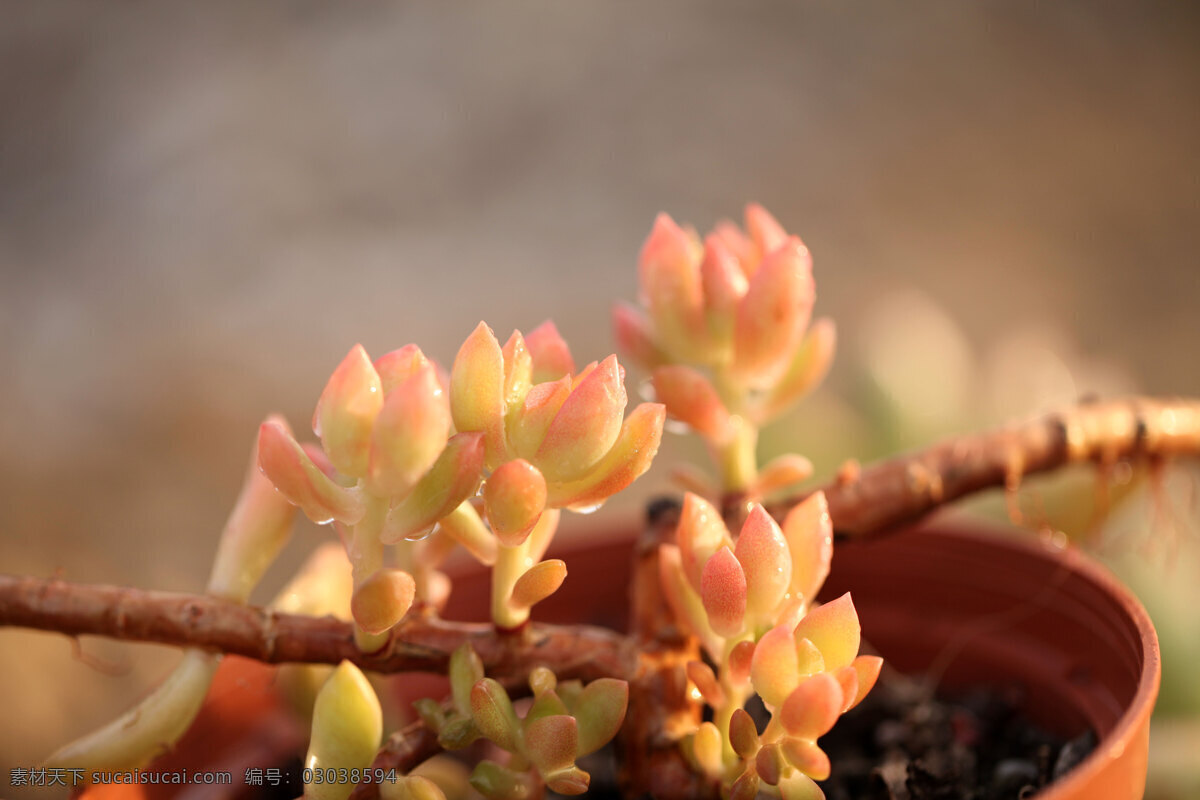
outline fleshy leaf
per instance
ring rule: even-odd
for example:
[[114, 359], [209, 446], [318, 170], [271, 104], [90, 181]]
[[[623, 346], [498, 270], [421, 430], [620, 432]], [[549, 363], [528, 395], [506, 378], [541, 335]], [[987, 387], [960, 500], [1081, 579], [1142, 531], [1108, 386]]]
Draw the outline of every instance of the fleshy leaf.
[[524, 740], [526, 754], [544, 777], [570, 769], [574, 765], [578, 744], [578, 727], [575, 719], [567, 715], [554, 715], [536, 719], [525, 727]]
[[784, 454], [773, 459], [760, 470], [758, 478], [754, 488], [759, 496], [764, 496], [773, 492], [793, 487], [811, 477], [813, 470], [813, 465], [807, 458], [794, 454]]
[[313, 521], [322, 525], [334, 519], [353, 525], [362, 518], [365, 508], [361, 497], [353, 491], [339, 486], [320, 470], [280, 422], [268, 420], [260, 428], [258, 443], [259, 466], [282, 495], [297, 506]]
[[782, 529], [791, 555], [792, 566], [791, 587], [793, 594], [810, 600], [814, 598], [828, 576], [833, 550], [833, 537], [832, 524], [825, 495], [819, 490], [791, 509], [785, 518]]
[[881, 670], [883, 659], [873, 655], [860, 655], [854, 659], [851, 666], [857, 674], [857, 690], [854, 698], [850, 701], [847, 711], [860, 703], [875, 685]]
[[380, 539], [386, 544], [393, 544], [399, 540], [420, 534], [451, 513], [465, 500], [474, 495], [481, 481], [484, 456], [483, 433], [460, 433], [451, 437], [432, 468], [420, 479], [409, 495], [389, 511]]
[[853, 664], [839, 668], [831, 673], [840, 686], [842, 691], [843, 706], [841, 711], [846, 711], [857, 696], [858, 692], [858, 676]]
[[825, 800], [825, 794], [817, 784], [811, 778], [799, 771], [791, 771], [781, 779], [779, 785], [781, 800]]
[[819, 318], [814, 322], [804, 337], [788, 368], [771, 390], [762, 408], [760, 423], [776, 417], [791, 408], [794, 403], [817, 387], [824, 379], [832, 364], [836, 348], [836, 328], [833, 321], [828, 318]]
[[354, 590], [351, 602], [352, 615], [360, 628], [370, 634], [379, 634], [387, 631], [402, 619], [412, 605], [415, 593], [415, 583], [411, 575], [403, 571], [385, 568], [376, 571]]
[[736, 708], [730, 718], [729, 731], [730, 743], [735, 753], [742, 759], [747, 759], [753, 757], [759, 748], [759, 735], [752, 717], [742, 708]]
[[786, 766], [786, 762], [777, 743], [762, 745], [755, 757], [755, 768], [762, 781], [773, 786], [779, 783], [783, 772]]
[[[222, 532], [207, 587], [207, 593], [245, 603], [250, 593], [287, 541], [293, 526], [295, 507], [273, 485], [259, 468], [258, 447], [256, 440], [240, 494]], [[267, 421], [282, 426], [286, 431], [286, 423], [281, 417], [271, 416]]]
[[800, 738], [815, 740], [832, 728], [842, 711], [844, 700], [841, 684], [829, 673], [823, 671], [802, 680], [787, 697], [780, 711], [780, 721], [789, 734]]
[[712, 235], [720, 240], [727, 250], [734, 255], [743, 273], [748, 280], [757, 269], [761, 256], [754, 243], [741, 228], [731, 221], [726, 219], [718, 222], [714, 227]]
[[720, 640], [712, 629], [698, 592], [692, 588], [683, 571], [678, 547], [665, 543], [659, 550], [659, 577], [665, 598], [673, 613], [673, 617], [701, 641], [706, 650], [715, 657], [719, 657]]
[[792, 566], [789, 551], [780, 528], [760, 504], [754, 504], [740, 532], [734, 552], [744, 571], [747, 589], [746, 600], [746, 613], [755, 621], [767, 619], [782, 601], [790, 586]]
[[798, 348], [807, 325], [815, 297], [811, 273], [811, 259], [807, 248], [794, 236], [787, 244], [769, 255], [751, 280], [749, 288], [738, 309], [735, 325], [733, 370], [739, 377], [753, 387], [769, 387], [781, 377]]
[[524, 459], [533, 459], [544, 441], [548, 429], [566, 400], [570, 396], [572, 381], [571, 376], [564, 376], [554, 381], [536, 384], [527, 392], [521, 409], [510, 418], [508, 427], [509, 439], [515, 453]]
[[578, 722], [578, 742], [577, 757], [582, 757], [596, 751], [612, 740], [621, 726], [627, 710], [629, 689], [627, 682], [618, 679], [602, 678], [593, 681], [586, 686], [572, 705], [572, 714]]
[[453, 705], [462, 714], [471, 713], [472, 707], [471, 694], [475, 686], [484, 676], [484, 670], [481, 660], [469, 643], [464, 643], [454, 650], [450, 657], [448, 673], [451, 687]]
[[701, 598], [710, 623], [715, 632], [726, 637], [736, 636], [744, 629], [747, 603], [747, 577], [741, 564], [728, 547], [721, 547], [705, 564], [701, 579]]
[[730, 678], [738, 684], [743, 684], [750, 679], [751, 673], [753, 656], [756, 649], [756, 643], [749, 641], [741, 641], [736, 644], [730, 652], [728, 663]]
[[618, 351], [627, 359], [643, 370], [649, 371], [663, 364], [668, 360], [655, 342], [649, 321], [639, 310], [626, 303], [614, 305], [612, 314], [614, 331]]
[[693, 753], [697, 763], [703, 772], [711, 778], [719, 776], [723, 769], [722, 758], [722, 743], [720, 731], [712, 722], [703, 722], [696, 731], [693, 737]]
[[481, 432], [485, 434], [486, 460], [489, 466], [495, 466], [503, 460], [505, 453], [504, 416], [504, 362], [501, 348], [492, 330], [481, 321], [459, 350], [452, 368], [450, 383], [450, 405], [455, 426], [459, 432]]
[[705, 240], [705, 253], [700, 268], [705, 310], [708, 314], [710, 332], [720, 341], [728, 343], [732, 330], [733, 315], [738, 304], [747, 291], [749, 284], [736, 255], [718, 235], [709, 235]]
[[656, 399], [664, 404], [669, 415], [683, 422], [703, 436], [713, 441], [724, 441], [729, 435], [729, 414], [716, 391], [706, 377], [698, 371], [685, 365], [666, 365], [654, 370], [653, 380]]
[[510, 752], [517, 752], [520, 739], [518, 721], [510, 699], [501, 685], [492, 678], [482, 678], [472, 688], [470, 697], [472, 714], [475, 724], [482, 735], [501, 748]]
[[751, 664], [751, 680], [755, 690], [767, 704], [777, 708], [783, 703], [799, 681], [800, 676], [796, 650], [791, 630], [784, 626], [776, 626], [763, 635], [756, 646]]
[[[353, 770], [362, 771], [372, 763], [382, 737], [382, 713], [379, 702], [370, 684], [360, 670], [349, 661], [343, 661], [333, 672], [319, 691], [313, 709], [312, 732], [307, 756], [304, 763], [306, 770]], [[357, 785], [347, 780], [343, 783], [310, 783], [305, 785], [305, 796], [322, 800], [345, 800]]]
[[445, 447], [451, 424], [449, 407], [433, 366], [428, 363], [407, 379], [401, 382], [387, 395], [372, 432], [366, 488], [375, 496], [396, 497], [407, 493], [433, 465]]
[[362, 477], [367, 472], [371, 430], [385, 400], [381, 380], [364, 348], [356, 344], [335, 370], [322, 393], [314, 419], [314, 429], [331, 461], [341, 473], [355, 477]]
[[801, 678], [809, 676], [825, 670], [825, 662], [820, 650], [808, 639], [798, 633], [794, 632], [793, 636], [795, 644], [798, 674]]
[[472, 773], [469, 782], [472, 787], [490, 800], [523, 800], [530, 794], [522, 773], [518, 773], [490, 760], [483, 760], [477, 764]]
[[789, 737], [785, 737], [781, 742], [781, 748], [785, 758], [796, 768], [814, 780], [826, 780], [831, 772], [831, 764], [828, 755], [812, 740]]
[[787, 242], [789, 236], [778, 221], [765, 208], [758, 204], [752, 203], [747, 205], [745, 213], [746, 230], [754, 244], [761, 258], [765, 258]]
[[660, 214], [641, 252], [639, 260], [639, 279], [644, 304], [648, 307], [660, 345], [679, 360], [702, 361], [705, 354], [702, 333], [702, 289], [698, 267], [695, 261], [692, 243], [685, 232], [666, 214]]
[[688, 676], [706, 702], [711, 706], [718, 707], [725, 703], [725, 694], [711, 668], [703, 662], [692, 660], [687, 663], [685, 668]]
[[395, 785], [397, 792], [393, 795], [389, 795], [388, 800], [446, 800], [445, 795], [435, 782], [426, 777], [417, 775], [399, 777]]
[[547, 429], [534, 461], [547, 475], [558, 481], [579, 479], [613, 447], [621, 430], [623, 413], [627, 400], [620, 367], [615, 356], [611, 355], [571, 391]]
[[374, 368], [379, 376], [385, 397], [393, 391], [397, 386], [428, 365], [432, 364], [416, 344], [408, 344], [403, 347], [385, 354], [374, 361]]
[[574, 374], [575, 365], [567, 344], [552, 321], [547, 320], [533, 330], [526, 336], [525, 341], [532, 360], [533, 382], [538, 383], [557, 380], [564, 376]]
[[796, 626], [795, 635], [798, 640], [802, 636], [809, 639], [823, 655], [825, 670], [832, 671], [852, 663], [859, 650], [861, 631], [858, 616], [849, 593], [848, 593], [809, 612]]
[[754, 800], [758, 795], [760, 780], [756, 772], [752, 770], [745, 770], [734, 782], [730, 790], [730, 800]]
[[532, 360], [525, 340], [519, 331], [514, 331], [502, 349], [504, 369], [504, 391], [505, 413], [510, 413], [514, 409], [519, 408], [532, 383]]
[[501, 464], [484, 483], [483, 492], [485, 515], [493, 531], [502, 544], [515, 547], [524, 541], [546, 507], [547, 490], [545, 478], [537, 468], [523, 459], [517, 459]]
[[660, 403], [642, 403], [627, 416], [614, 445], [587, 474], [578, 480], [556, 483], [549, 486], [547, 506], [555, 508], [591, 507], [598, 504], [625, 488], [646, 471], [659, 448], [665, 416], [665, 409]]
[[558, 559], [553, 559], [536, 564], [517, 579], [512, 590], [511, 602], [515, 607], [529, 608], [552, 595], [561, 585], [567, 574], [566, 563]]
[[572, 767], [544, 776], [547, 788], [556, 793], [566, 795], [580, 795], [586, 792], [590, 784], [590, 774], [573, 765]]
[[700, 590], [702, 573], [706, 562], [722, 546], [732, 547], [733, 543], [719, 512], [713, 505], [698, 495], [690, 492], [685, 495], [676, 534], [684, 569], [693, 588]]

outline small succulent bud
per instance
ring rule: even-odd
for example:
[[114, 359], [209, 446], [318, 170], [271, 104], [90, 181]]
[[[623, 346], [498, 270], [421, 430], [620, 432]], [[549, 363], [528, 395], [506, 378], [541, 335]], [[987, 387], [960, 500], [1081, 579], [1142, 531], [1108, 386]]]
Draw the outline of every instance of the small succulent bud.
[[566, 563], [558, 559], [539, 562], [523, 574], [514, 584], [511, 600], [512, 605], [521, 608], [529, 608], [549, 597], [561, 586], [567, 574]]
[[843, 709], [844, 699], [840, 684], [830, 673], [822, 672], [803, 679], [788, 696], [780, 710], [780, 721], [789, 734], [802, 739], [815, 740], [832, 728]]
[[332, 463], [341, 473], [355, 477], [361, 477], [367, 473], [371, 430], [383, 404], [384, 397], [381, 380], [365, 350], [361, 345], [355, 345], [335, 370], [321, 395], [314, 417], [313, 427]]
[[686, 671], [688, 676], [706, 702], [711, 706], [718, 707], [725, 703], [725, 694], [710, 666], [700, 661], [689, 661], [686, 666]]
[[720, 442], [728, 438], [730, 432], [729, 414], [716, 391], [706, 377], [698, 371], [685, 365], [668, 365], [655, 369], [653, 377], [656, 399], [664, 404], [669, 415], [683, 422], [709, 440]]
[[529, 683], [531, 690], [536, 697], [556, 689], [557, 683], [557, 678], [551, 670], [543, 666], [538, 666], [531, 671], [529, 677]]
[[513, 418], [508, 430], [510, 442], [515, 452], [523, 458], [534, 459], [545, 438], [551, 424], [571, 392], [572, 379], [568, 374], [550, 382], [540, 383], [531, 387], [524, 399], [522, 408], [519, 414]]
[[[312, 733], [304, 767], [314, 770], [363, 770], [372, 763], [382, 737], [382, 714], [378, 699], [366, 678], [358, 668], [348, 661], [343, 661], [333, 672], [319, 692], [314, 706]], [[345, 800], [356, 786], [348, 781], [344, 783], [330, 782], [305, 784], [305, 797], [317, 800]]]
[[756, 649], [756, 643], [749, 641], [741, 641], [736, 644], [730, 652], [728, 660], [729, 675], [732, 680], [739, 684], [743, 684], [750, 680], [753, 655]]
[[801, 636], [810, 640], [822, 654], [825, 669], [832, 671], [851, 664], [858, 652], [861, 634], [860, 624], [850, 594], [846, 594], [809, 612], [796, 627], [795, 635], [798, 640]]
[[259, 467], [280, 493], [315, 522], [322, 524], [335, 520], [352, 525], [361, 519], [365, 511], [365, 506], [360, 495], [352, 490], [339, 486], [322, 471], [295, 440], [279, 420], [269, 420], [260, 427], [258, 442]]
[[787, 593], [791, 583], [792, 563], [787, 544], [779, 527], [761, 505], [754, 504], [739, 534], [734, 553], [744, 570], [747, 589], [746, 600], [746, 613], [757, 623], [771, 618]]
[[701, 580], [701, 597], [711, 625], [715, 632], [726, 637], [736, 636], [744, 629], [747, 604], [747, 578], [742, 566], [728, 547], [722, 547], [705, 563]]
[[506, 415], [513, 407], [519, 407], [533, 382], [533, 362], [525, 339], [519, 331], [514, 331], [502, 349], [504, 369], [503, 395]]
[[453, 706], [461, 713], [467, 714], [472, 712], [472, 693], [475, 686], [484, 676], [484, 670], [481, 660], [469, 643], [464, 643], [451, 654], [449, 665], [449, 678], [451, 686]]
[[713, 778], [720, 776], [723, 770], [722, 741], [719, 729], [711, 722], [703, 722], [695, 732], [693, 738], [693, 753], [698, 766], [708, 777]]
[[704, 306], [711, 335], [726, 358], [732, 344], [733, 322], [737, 307], [748, 289], [748, 282], [737, 257], [718, 235], [709, 235], [705, 241], [705, 254], [700, 266], [700, 272], [704, 295]]
[[790, 737], [785, 737], [781, 742], [781, 750], [789, 763], [801, 772], [817, 781], [826, 780], [831, 772], [831, 764], [828, 756], [813, 740]]
[[445, 447], [451, 424], [448, 402], [432, 365], [428, 364], [401, 382], [386, 396], [372, 431], [366, 480], [368, 490], [377, 496], [394, 497], [406, 494], [433, 465]]
[[748, 759], [755, 756], [760, 746], [759, 734], [752, 718], [743, 708], [736, 708], [730, 718], [729, 731], [730, 743], [735, 753], [742, 759]]
[[452, 512], [464, 501], [475, 494], [481, 482], [485, 447], [482, 433], [460, 433], [451, 437], [435, 463], [418, 482], [409, 495], [391, 509], [387, 516], [380, 539], [384, 544], [392, 544], [403, 539], [419, 536]]
[[745, 217], [746, 229], [761, 259], [766, 257], [787, 242], [788, 236], [786, 232], [775, 218], [764, 208], [760, 204], [752, 203], [745, 208]]
[[361, 629], [372, 634], [380, 634], [389, 630], [401, 620], [413, 603], [415, 592], [415, 583], [411, 575], [400, 570], [384, 568], [376, 571], [354, 590], [351, 603], [351, 610], [355, 621]]
[[790, 510], [784, 520], [782, 530], [788, 546], [792, 563], [791, 588], [793, 595], [809, 600], [814, 598], [828, 575], [833, 549], [832, 524], [824, 492], [816, 492]]
[[807, 327], [815, 295], [811, 275], [811, 256], [799, 239], [793, 236], [786, 244], [768, 255], [751, 281], [747, 293], [738, 308], [734, 332], [734, 354], [733, 369], [737, 375], [751, 386], [767, 388], [777, 381], [789, 365]]
[[481, 734], [500, 747], [511, 752], [517, 752], [520, 740], [520, 731], [517, 718], [511, 702], [503, 687], [493, 679], [485, 678], [478, 681], [472, 689], [470, 699], [473, 719]]
[[525, 340], [532, 362], [532, 382], [537, 383], [557, 380], [566, 375], [575, 373], [575, 364], [567, 344], [552, 321], [547, 320], [529, 333]]
[[484, 483], [483, 491], [485, 516], [501, 544], [515, 546], [523, 542], [533, 528], [546, 506], [547, 490], [545, 478], [537, 468], [523, 459], [517, 459], [501, 464]]

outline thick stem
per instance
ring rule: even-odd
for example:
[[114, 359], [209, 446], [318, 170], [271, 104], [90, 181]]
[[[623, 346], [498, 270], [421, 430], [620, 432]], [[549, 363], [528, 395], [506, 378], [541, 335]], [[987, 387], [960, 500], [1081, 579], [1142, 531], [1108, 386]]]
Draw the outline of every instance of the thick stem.
[[0, 625], [55, 631], [71, 636], [98, 635], [129, 641], [150, 642], [241, 655], [269, 663], [314, 663], [337, 664], [348, 659], [366, 671], [389, 673], [409, 671], [446, 672], [451, 652], [468, 641], [480, 656], [488, 673], [503, 681], [524, 681], [534, 666], [546, 665], [563, 679], [631, 678], [636, 671], [637, 655], [633, 642], [618, 633], [590, 626], [530, 625], [521, 636], [498, 635], [491, 624], [449, 622], [437, 618], [428, 607], [415, 608], [391, 631], [391, 637], [381, 650], [366, 654], [355, 645], [353, 624], [334, 618], [287, 614], [212, 597], [0, 575]]
[[[380, 532], [388, 510], [386, 501], [380, 498], [368, 497], [366, 512], [362, 520], [353, 526], [350, 553], [353, 581], [355, 590], [382, 567], [384, 547], [380, 539]], [[359, 648], [365, 652], [373, 652], [384, 646], [388, 639], [388, 633], [376, 634], [368, 633], [355, 625], [355, 641]]]
[[719, 467], [723, 491], [733, 493], [746, 492], [757, 481], [757, 454], [758, 430], [756, 426], [743, 417], [735, 416], [730, 419], [734, 430], [729, 440], [714, 448]]
[[500, 629], [511, 630], [519, 627], [529, 619], [530, 608], [526, 607], [515, 607], [511, 602], [512, 591], [518, 579], [533, 566], [534, 560], [530, 554], [530, 543], [528, 538], [519, 545], [511, 546], [500, 544], [497, 559], [492, 571], [491, 612], [493, 622]]

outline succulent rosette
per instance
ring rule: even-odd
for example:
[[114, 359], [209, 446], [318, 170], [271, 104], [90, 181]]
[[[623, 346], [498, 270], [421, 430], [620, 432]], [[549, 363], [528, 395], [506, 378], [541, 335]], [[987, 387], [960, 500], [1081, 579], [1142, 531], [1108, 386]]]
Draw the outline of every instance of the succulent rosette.
[[490, 328], [481, 322], [459, 351], [450, 375], [450, 406], [455, 426], [461, 431], [472, 431], [483, 437], [484, 463], [490, 472], [483, 489], [484, 514], [502, 544], [516, 545], [525, 539], [546, 509], [592, 510], [646, 471], [658, 449], [665, 415], [662, 404], [641, 403], [624, 419], [627, 397], [624, 385], [624, 370], [613, 355], [576, 371], [568, 348], [553, 324], [547, 321], [525, 337], [516, 330], [502, 347]]
[[[678, 616], [699, 639], [718, 671], [699, 661], [688, 664], [688, 677], [714, 711], [714, 721], [702, 724], [691, 740], [692, 753], [698, 767], [714, 778], [730, 781], [732, 795], [752, 797], [761, 781], [778, 788], [784, 797], [820, 797], [815, 781], [829, 777], [829, 759], [815, 742], [841, 715], [863, 699], [877, 679], [883, 660], [871, 655], [859, 655], [860, 624], [849, 593], [820, 606], [813, 601], [828, 574], [832, 550], [832, 528], [824, 495], [818, 492], [793, 508], [780, 526], [759, 504], [753, 506], [736, 540], [731, 537], [715, 507], [695, 494], [686, 495], [674, 547], [665, 548], [662, 569], [667, 598]], [[741, 708], [749, 694], [757, 693], [773, 716], [761, 738]]]

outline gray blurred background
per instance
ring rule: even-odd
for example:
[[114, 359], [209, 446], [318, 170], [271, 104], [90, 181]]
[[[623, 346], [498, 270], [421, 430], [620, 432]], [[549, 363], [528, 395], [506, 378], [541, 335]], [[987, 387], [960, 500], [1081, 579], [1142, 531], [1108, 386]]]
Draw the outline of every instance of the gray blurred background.
[[[829, 391], [802, 407], [779, 441], [804, 446], [825, 475], [850, 455], [864, 458], [1095, 390], [1200, 395], [1200, 47], [1200, 12], [1194, 4], [992, 3], [403, 4], [42, 2], [0, 2], [0, 511], [0, 570], [188, 591], [202, 588], [218, 530], [236, 493], [257, 422], [277, 410], [303, 429], [327, 375], [355, 341], [376, 355], [413, 341], [446, 364], [480, 318], [504, 335], [554, 317], [581, 363], [610, 353], [609, 305], [635, 294], [635, 256], [659, 209], [703, 229], [757, 199], [814, 250], [819, 312], [836, 317], [842, 341]], [[0, 767], [30, 766], [55, 746], [116, 714], [172, 666], [173, 653], [85, 640], [83, 650], [123, 668], [114, 678], [73, 659], [63, 638], [0, 630]], [[327, 534], [308, 526], [257, 598], [269, 598], [304, 551]], [[663, 468], [642, 479], [619, 513], [635, 514], [640, 497], [667, 487]]]

